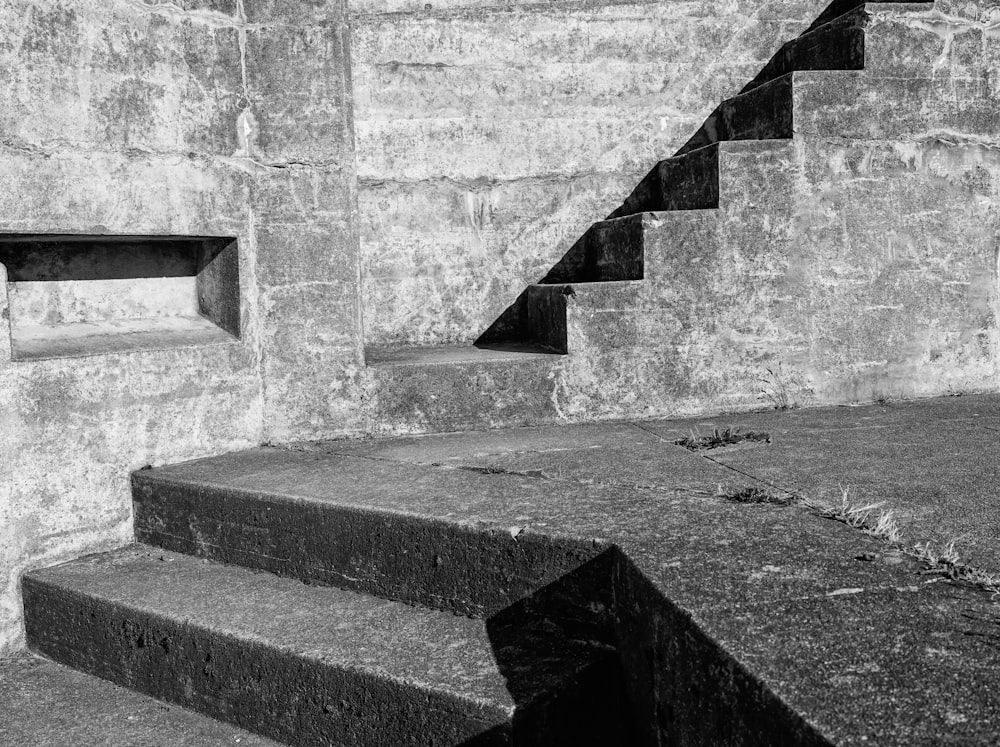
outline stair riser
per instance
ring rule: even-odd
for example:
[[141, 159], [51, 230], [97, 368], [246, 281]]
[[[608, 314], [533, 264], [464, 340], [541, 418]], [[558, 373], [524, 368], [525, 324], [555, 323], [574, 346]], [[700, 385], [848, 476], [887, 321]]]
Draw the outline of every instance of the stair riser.
[[723, 102], [707, 119], [702, 126], [679, 151], [678, 155], [718, 142], [741, 140], [762, 140], [791, 138], [793, 134], [793, 74], [788, 74], [759, 86], [751, 91]]
[[708, 209], [718, 206], [719, 196], [718, 165], [718, 145], [712, 145], [658, 163], [641, 181], [621, 206], [610, 214], [607, 219], [615, 219], [644, 212], [674, 210]]
[[862, 11], [856, 11], [835, 20], [824, 26], [784, 44], [755, 78], [742, 89], [741, 93], [745, 93], [763, 84], [798, 70], [859, 70], [865, 67], [865, 38], [864, 33], [865, 17]]
[[511, 745], [507, 714], [415, 687], [406, 687], [366, 673], [344, 670], [291, 652], [235, 639], [198, 627], [196, 623], [178, 623], [129, 608], [75, 594], [26, 578], [23, 585], [28, 642], [34, 649], [61, 663], [293, 745], [397, 745], [455, 744], [488, 732], [481, 745]]
[[604, 550], [597, 545], [551, 539], [527, 531], [515, 538], [508, 532], [480, 531], [451, 524], [430, 522], [411, 517], [336, 506], [285, 501], [248, 492], [222, 491], [199, 492], [186, 486], [157, 481], [136, 473], [133, 478], [136, 531], [139, 541], [176, 551], [313, 582], [482, 618], [523, 598], [587, 565]]
[[764, 83], [794, 71], [849, 70], [864, 70], [871, 75], [883, 77], [929, 77], [943, 62], [953, 75], [973, 75], [975, 54], [981, 53], [983, 30], [970, 27], [962, 29], [955, 43], [947, 41], [948, 34], [939, 31], [937, 22], [922, 17], [922, 8], [931, 8], [932, 2], [870, 4], [848, 13], [785, 44], [762, 71], [742, 91], [748, 91]]
[[641, 280], [644, 276], [643, 221], [641, 216], [594, 224], [540, 282], [544, 284]]

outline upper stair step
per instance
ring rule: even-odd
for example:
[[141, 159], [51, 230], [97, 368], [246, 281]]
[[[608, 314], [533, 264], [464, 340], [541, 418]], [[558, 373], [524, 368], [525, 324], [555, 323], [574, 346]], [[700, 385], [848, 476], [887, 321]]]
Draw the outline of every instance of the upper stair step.
[[793, 137], [793, 73], [788, 73], [724, 101], [709, 116], [701, 127], [675, 155], [681, 155], [720, 141], [785, 139]]
[[[589, 730], [609, 738], [608, 723], [618, 729], [614, 698], [586, 700], [596, 677], [614, 677], [612, 656], [604, 648], [544, 634], [544, 630], [518, 619], [492, 624], [333, 588], [307, 586], [297, 581], [140, 546], [27, 574], [23, 582], [28, 644], [59, 662], [295, 745], [451, 745], [570, 744]], [[568, 705], [583, 709], [585, 728], [561, 718]], [[549, 654], [539, 660], [539, 647]]]
[[703, 209], [717, 207], [719, 198], [718, 161], [718, 143], [714, 143], [659, 162], [647, 174], [633, 190], [621, 206], [611, 213], [605, 220], [610, 220], [644, 212], [667, 210]]
[[540, 282], [541, 284], [640, 280], [644, 277], [644, 263], [642, 213], [611, 220], [600, 221], [592, 225]]
[[[931, 7], [933, 2], [861, 3], [832, 19], [831, 13], [845, 7], [846, 3], [836, 3], [817, 20], [826, 22], [814, 26], [798, 37], [784, 44], [757, 76], [739, 92], [745, 93], [761, 85], [794, 71], [819, 70], [867, 70], [873, 73], [890, 75], [913, 69], [914, 66], [934, 62], [926, 53], [926, 37], [912, 30], [912, 25], [899, 20], [915, 11], [919, 12]], [[918, 39], [917, 50], [909, 42]]]
[[[522, 501], [556, 504], [573, 496], [573, 486], [553, 486], [537, 480], [511, 487], [461, 470], [407, 467], [380, 460], [269, 448], [263, 448], [134, 473], [132, 480], [137, 539], [151, 545], [291, 577], [462, 614], [486, 617], [587, 566], [596, 574], [609, 573], [597, 559], [609, 548], [588, 535], [551, 537], [532, 532], [511, 531], [508, 521], [511, 504]], [[473, 523], [462, 520], [466, 514], [478, 517]], [[484, 519], [490, 514], [498, 517], [492, 524]], [[455, 521], [437, 520], [452, 515]]]

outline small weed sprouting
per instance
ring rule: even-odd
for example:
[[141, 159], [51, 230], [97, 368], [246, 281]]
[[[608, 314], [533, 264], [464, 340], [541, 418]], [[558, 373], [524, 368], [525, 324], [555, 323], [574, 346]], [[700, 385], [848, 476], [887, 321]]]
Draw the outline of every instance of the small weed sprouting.
[[848, 488], [841, 487], [841, 502], [839, 506], [833, 508], [821, 509], [821, 514], [826, 517], [843, 523], [890, 543], [897, 543], [901, 541], [902, 537], [892, 509], [882, 509], [883, 503], [864, 503], [855, 499]]
[[940, 576], [952, 582], [977, 588], [1000, 596], [1000, 573], [991, 572], [962, 562], [953, 539], [938, 549], [931, 542], [918, 543], [912, 546], [905, 546], [893, 510], [882, 509], [883, 503], [863, 503], [852, 496], [849, 488], [841, 487], [841, 505], [834, 508], [823, 508], [803, 499], [802, 504], [819, 511], [822, 515], [861, 530], [894, 546], [901, 552], [923, 563], [924, 567], [922, 573]]
[[711, 434], [703, 436], [692, 430], [689, 436], [674, 440], [674, 444], [681, 446], [693, 451], [712, 449], [739, 443], [746, 441], [770, 443], [770, 435], [765, 432], [748, 431], [744, 433], [739, 429], [730, 427], [722, 431], [715, 429]]
[[780, 493], [767, 490], [754, 486], [748, 486], [732, 492], [726, 492], [720, 491], [720, 495], [727, 501], [744, 504], [768, 504], [782, 506], [794, 505], [799, 502], [799, 498], [796, 494]]
[[919, 543], [910, 548], [908, 554], [930, 566], [935, 566], [939, 564], [954, 565], [958, 564], [960, 560], [959, 555], [955, 547], [955, 540], [948, 542], [939, 552], [931, 542]]
[[765, 375], [757, 380], [762, 384], [759, 398], [770, 402], [774, 409], [783, 411], [796, 408], [798, 404], [793, 397], [793, 389], [800, 387], [800, 382], [795, 376], [787, 374], [780, 363], [776, 367], [765, 369]]
[[981, 568], [963, 563], [952, 539], [939, 550], [930, 542], [919, 543], [910, 548], [906, 548], [904, 552], [925, 564], [923, 574], [938, 575], [954, 582], [973, 586], [996, 595], [1000, 595], [1000, 574], [988, 571]]

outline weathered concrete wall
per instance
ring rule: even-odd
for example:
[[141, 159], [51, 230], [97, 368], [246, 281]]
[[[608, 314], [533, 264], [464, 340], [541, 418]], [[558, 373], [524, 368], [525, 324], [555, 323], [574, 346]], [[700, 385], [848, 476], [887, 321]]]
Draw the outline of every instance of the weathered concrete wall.
[[606, 217], [656, 161], [672, 154], [693, 132], [717, 103], [749, 82], [780, 45], [806, 28], [827, 4], [822, 0], [598, 3], [392, 2], [358, 0], [351, 2], [366, 335], [367, 343], [442, 343], [474, 340], [528, 283], [537, 281], [593, 221]]
[[334, 394], [339, 377], [356, 370], [360, 357], [354, 168], [346, 26], [341, 3], [252, 0], [184, 0], [175, 4], [122, 0], [2, 0], [0, 16], [0, 232], [235, 236], [239, 242], [241, 339], [218, 344], [44, 360], [11, 361], [6, 283], [0, 285], [0, 642], [0, 653], [21, 641], [17, 577], [22, 570], [127, 541], [132, 533], [128, 473], [148, 463], [165, 463], [239, 448], [268, 439], [329, 434], [353, 427], [352, 412]]
[[[794, 87], [780, 66], [770, 93], [726, 108], [733, 121], [711, 131], [781, 139], [723, 143], [674, 162], [656, 193], [640, 190], [631, 211], [662, 211], [607, 221], [587, 250], [570, 254], [547, 286], [530, 287], [492, 341], [539, 342], [569, 353], [547, 362], [525, 356], [492, 362], [469, 357], [461, 367], [431, 366], [440, 355], [427, 347], [378, 368], [386, 393], [379, 399], [382, 431], [403, 431], [731, 411], [773, 406], [849, 403], [997, 389], [1000, 384], [999, 200], [1000, 134], [996, 8], [989, 4], [940, 2], [929, 4], [872, 4], [849, 21], [864, 32], [864, 61], [844, 58], [846, 37], [826, 26], [827, 48], [812, 35], [802, 46], [828, 56], [820, 70], [794, 73]], [[645, 274], [630, 269], [645, 254]], [[518, 382], [518, 396], [510, 396], [510, 381]]]

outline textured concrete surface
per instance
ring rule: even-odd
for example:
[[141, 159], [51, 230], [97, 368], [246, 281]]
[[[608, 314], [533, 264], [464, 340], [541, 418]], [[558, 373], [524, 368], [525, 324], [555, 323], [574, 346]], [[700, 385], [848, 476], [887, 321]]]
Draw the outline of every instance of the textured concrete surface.
[[[990, 521], [998, 398], [966, 396], [891, 405], [733, 415], [733, 420], [686, 420], [536, 428], [255, 450], [136, 474], [136, 496], [141, 538], [204, 556], [239, 561], [325, 583], [352, 583], [370, 592], [450, 609], [464, 599], [466, 611], [487, 613], [520, 599], [532, 599], [555, 580], [607, 557], [612, 565], [573, 590], [586, 593], [599, 620], [611, 614], [636, 722], [650, 729], [635, 742], [794, 744], [989, 744], [997, 733], [995, 600], [989, 592], [948, 582], [869, 534], [821, 516], [807, 505], [738, 504], [724, 497], [737, 487], [777, 485], [820, 500], [844, 477], [860, 477], [861, 497], [897, 508], [905, 543], [964, 531], [970, 561], [988, 566], [997, 531]], [[691, 430], [730, 425], [769, 429], [773, 440], [692, 453], [672, 441]], [[310, 560], [297, 568], [277, 559], [299, 552]], [[313, 531], [324, 543], [303, 546]]]
[[135, 692], [31, 654], [20, 654], [0, 660], [0, 731], [6, 744], [28, 747], [62, 747], [69, 745], [92, 747], [244, 747], [278, 747], [279, 743], [178, 707], [166, 704]]
[[[50, 341], [61, 355], [93, 354], [52, 360], [11, 360], [10, 317], [30, 305], [39, 315], [67, 320], [98, 307], [106, 317], [153, 301], [139, 281], [120, 294], [91, 277], [86, 292], [48, 293], [38, 307], [21, 277], [0, 274], [0, 452], [0, 652], [22, 645], [17, 577], [24, 569], [126, 542], [132, 533], [127, 473], [139, 467], [250, 446], [268, 437], [315, 437], [357, 428], [356, 400], [336, 387], [356, 375], [361, 357], [353, 178], [354, 166], [346, 29], [341, 3], [199, 2], [168, 3], [74, 0], [0, 1], [0, 95], [5, 103], [0, 119], [0, 233], [237, 237], [240, 298], [214, 322], [226, 329], [240, 326], [240, 342], [218, 345], [221, 332], [137, 329], [134, 319], [96, 324]], [[231, 294], [235, 263], [226, 263], [199, 292], [199, 307], [209, 296]]]
[[721, 100], [740, 91], [784, 41], [802, 32], [824, 8], [822, 0], [726, 3], [680, 2], [601, 4], [583, 2], [552, 5], [476, 2], [415, 3], [365, 0], [351, 3], [366, 331], [367, 342], [438, 344], [470, 341], [480, 334], [526, 285], [540, 279], [592, 222], [606, 216], [658, 159], [668, 156], [680, 147]]
[[[975, 8], [911, 3], [868, 4], [785, 45], [744, 93], [718, 107], [681, 152], [649, 171], [608, 221], [597, 223], [546, 275], [545, 281], [563, 283], [562, 306], [531, 285], [483, 336], [489, 340], [567, 338], [552, 347], [570, 353], [554, 370], [549, 390], [556, 419], [619, 418], [748, 409], [768, 400], [811, 405], [995, 390], [997, 383], [997, 295], [995, 97], [986, 83], [995, 57], [986, 21]], [[642, 279], [628, 285], [611, 282], [630, 270], [641, 250]]]
[[[573, 720], [558, 719], [543, 706], [547, 700], [574, 692], [596, 662], [610, 660], [609, 651], [569, 642], [548, 649], [539, 663], [517, 647], [520, 640], [512, 630], [500, 643], [484, 622], [331, 588], [307, 586], [295, 581], [144, 547], [84, 559], [29, 575], [24, 580], [29, 643], [56, 660], [289, 743], [305, 745], [545, 744], [572, 745], [569, 734], [580, 735], [574, 721], [597, 727], [605, 716], [615, 717], [612, 697], [603, 710], [597, 700], [566, 703]], [[572, 708], [591, 708], [591, 715]]]

